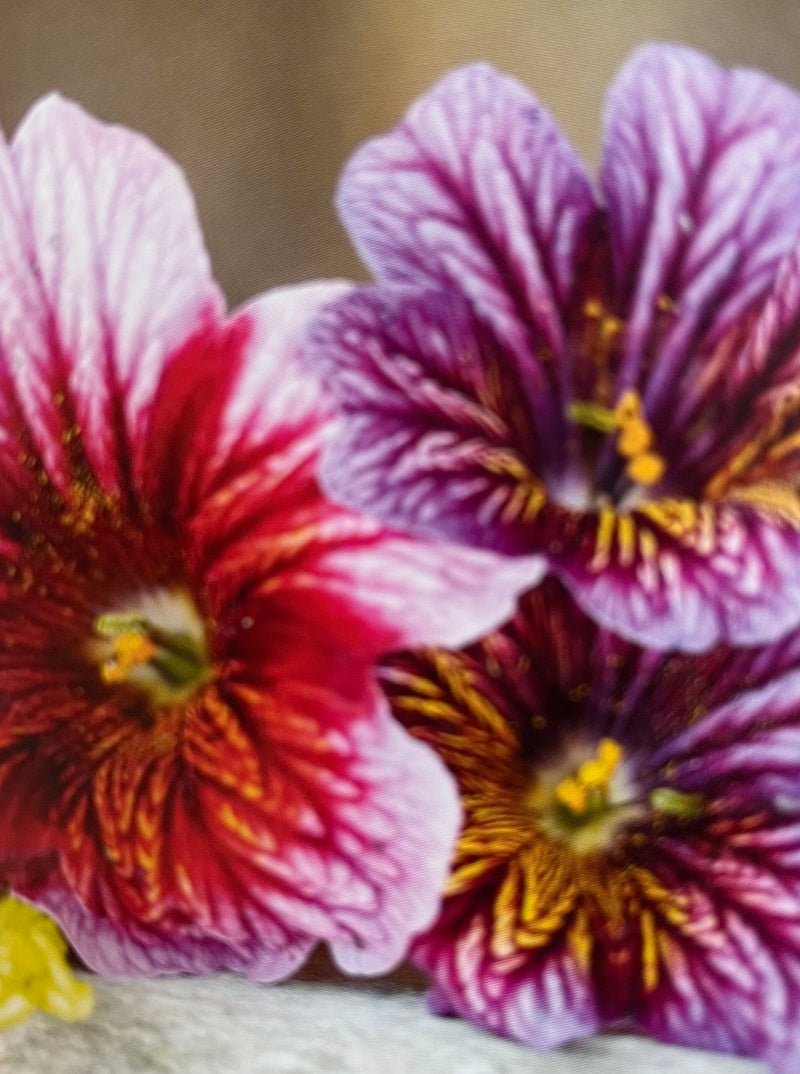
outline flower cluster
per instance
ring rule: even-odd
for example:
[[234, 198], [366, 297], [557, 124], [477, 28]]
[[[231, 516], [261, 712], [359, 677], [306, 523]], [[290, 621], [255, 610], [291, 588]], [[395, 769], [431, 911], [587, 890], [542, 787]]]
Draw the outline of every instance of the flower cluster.
[[140, 135], [102, 124], [55, 96], [37, 104], [0, 156], [0, 878], [16, 897], [0, 902], [0, 994], [7, 1023], [38, 1005], [69, 1018], [89, 1012], [88, 991], [69, 977], [55, 923], [90, 970], [117, 975], [236, 970], [264, 983], [289, 976], [321, 941], [346, 972], [382, 973], [410, 953], [433, 981], [432, 1007], [541, 1048], [612, 1026], [633, 1026], [664, 1040], [764, 1058], [781, 1074], [800, 1064], [800, 198], [800, 96], [753, 71], [726, 71], [689, 50], [652, 45], [629, 61], [610, 94], [598, 191], [549, 115], [519, 83], [481, 64], [448, 75], [392, 132], [357, 151], [338, 191], [341, 214], [376, 283], [308, 283], [272, 291], [229, 315], [211, 274], [190, 195], [178, 170]]
[[519, 83], [481, 64], [454, 72], [414, 105], [396, 130], [361, 147], [345, 170], [337, 198], [343, 220], [377, 282], [335, 299], [313, 322], [310, 347], [344, 415], [322, 464], [325, 486], [338, 501], [429, 540], [445, 539], [494, 552], [503, 563], [532, 556], [537, 569], [510, 624], [463, 651], [433, 649], [398, 655], [382, 663], [381, 679], [396, 718], [443, 759], [459, 786], [464, 818], [439, 918], [412, 943], [413, 958], [433, 979], [432, 1007], [535, 1046], [550, 1047], [610, 1025], [638, 1027], [663, 1040], [763, 1058], [782, 1074], [800, 1065], [800, 700], [796, 692], [800, 639], [800, 97], [755, 71], [726, 71], [688, 49], [654, 46], [639, 51], [610, 92], [598, 194], [552, 119]]

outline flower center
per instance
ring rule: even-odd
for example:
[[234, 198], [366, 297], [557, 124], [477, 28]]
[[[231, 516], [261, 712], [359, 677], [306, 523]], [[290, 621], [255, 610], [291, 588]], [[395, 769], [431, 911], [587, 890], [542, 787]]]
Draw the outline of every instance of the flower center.
[[579, 855], [609, 848], [622, 828], [633, 822], [641, 822], [656, 815], [680, 821], [693, 820], [703, 816], [707, 808], [707, 801], [701, 793], [686, 792], [667, 786], [658, 786], [646, 792], [632, 781], [626, 767], [624, 749], [612, 738], [600, 738], [593, 754], [574, 745], [558, 763], [540, 772], [533, 792], [528, 801], [544, 831], [551, 839], [568, 844]]
[[188, 593], [165, 591], [135, 596], [126, 608], [101, 613], [94, 621], [94, 635], [89, 644], [90, 657], [97, 666], [101, 681], [112, 686], [127, 685], [143, 691], [157, 704], [168, 704], [183, 701], [209, 680], [211, 673], [203, 623]]
[[607, 810], [609, 785], [624, 754], [620, 745], [610, 738], [603, 738], [599, 742], [595, 756], [583, 762], [572, 775], [559, 781], [555, 787], [554, 796], [556, 807], [561, 809], [565, 823], [579, 825], [584, 824]]
[[568, 408], [568, 417], [573, 423], [603, 434], [616, 434], [616, 451], [625, 464], [625, 475], [634, 484], [647, 487], [657, 484], [662, 478], [666, 468], [665, 460], [654, 448], [654, 435], [644, 413], [641, 397], [636, 391], [628, 390], [621, 397], [614, 408], [610, 409], [593, 402], [575, 402]]
[[638, 788], [632, 785], [625, 763], [624, 749], [612, 738], [601, 738], [592, 754], [584, 747], [571, 747], [558, 763], [540, 772], [529, 804], [546, 835], [559, 842], [567, 843], [578, 855], [606, 849], [611, 846], [620, 830], [625, 824], [645, 818], [649, 809]]

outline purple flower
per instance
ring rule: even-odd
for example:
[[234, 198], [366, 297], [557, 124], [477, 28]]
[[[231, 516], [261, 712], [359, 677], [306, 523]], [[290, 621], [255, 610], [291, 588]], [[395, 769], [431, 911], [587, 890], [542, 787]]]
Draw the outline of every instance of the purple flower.
[[783, 1074], [800, 1068], [800, 631], [766, 649], [717, 648], [706, 654], [668, 654], [639, 648], [589, 621], [558, 580], [550, 578], [524, 598], [514, 621], [466, 651], [428, 650], [398, 655], [384, 662], [381, 677], [395, 715], [420, 740], [434, 747], [459, 783], [465, 819], [439, 920], [414, 943], [413, 958], [434, 980], [433, 1007], [543, 1049], [615, 1024], [637, 1027], [664, 1041], [762, 1058]]
[[357, 248], [380, 282], [335, 301], [316, 323], [313, 354], [339, 398], [344, 419], [323, 471], [328, 488], [342, 501], [412, 532], [446, 537], [511, 557], [534, 552], [597, 621], [644, 645], [700, 651], [723, 639], [740, 645], [769, 641], [800, 622], [800, 469], [800, 96], [757, 72], [723, 70], [702, 55], [677, 47], [649, 46], [632, 57], [610, 93], [598, 194], [548, 113], [516, 81], [482, 65], [456, 71], [414, 105], [396, 130], [361, 147], [345, 170], [337, 203]]

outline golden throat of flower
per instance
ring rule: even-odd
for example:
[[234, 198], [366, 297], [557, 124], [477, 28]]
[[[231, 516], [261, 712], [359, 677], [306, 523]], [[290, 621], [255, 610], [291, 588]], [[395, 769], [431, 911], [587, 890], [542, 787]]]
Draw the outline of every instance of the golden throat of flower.
[[635, 483], [648, 486], [656, 484], [663, 476], [666, 466], [664, 458], [653, 449], [654, 439], [653, 432], [644, 414], [641, 397], [635, 390], [627, 390], [612, 410], [592, 402], [574, 402], [568, 407], [567, 416], [573, 423], [604, 434], [617, 433], [616, 447], [619, 454], [626, 462], [626, 475]]
[[209, 667], [203, 635], [191, 630], [168, 629], [142, 614], [122, 612], [99, 615], [94, 622], [95, 639], [92, 648], [101, 680], [108, 685], [127, 685], [144, 690], [157, 703], [165, 704], [184, 700], [209, 678]]

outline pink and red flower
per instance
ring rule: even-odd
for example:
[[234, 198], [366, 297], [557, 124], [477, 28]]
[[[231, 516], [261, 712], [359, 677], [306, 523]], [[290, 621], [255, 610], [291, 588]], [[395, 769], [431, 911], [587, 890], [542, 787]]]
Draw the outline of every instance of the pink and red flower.
[[550, 578], [524, 598], [513, 622], [465, 651], [425, 650], [393, 656], [383, 663], [382, 679], [395, 715], [420, 741], [434, 747], [458, 781], [465, 817], [440, 917], [413, 945], [412, 957], [433, 978], [432, 1006], [541, 1049], [611, 1026], [634, 1026], [668, 1042], [766, 1059], [777, 1074], [792, 1074], [800, 1065], [800, 632], [765, 649], [716, 648], [705, 655], [671, 654], [641, 649], [591, 622], [557, 580]]
[[800, 96], [763, 75], [745, 70], [724, 71], [702, 55], [678, 47], [650, 46], [633, 56], [610, 92], [598, 193], [552, 119], [519, 83], [483, 65], [456, 71], [415, 104], [395, 131], [360, 148], [345, 170], [338, 197], [342, 219], [379, 284], [350, 292], [320, 317], [314, 333], [316, 361], [327, 371], [346, 419], [325, 463], [324, 481], [341, 501], [409, 531], [443, 536], [509, 556], [537, 553], [595, 619], [644, 645], [700, 651], [723, 639], [740, 644], [768, 642], [800, 622], [800, 500], [797, 493], [800, 468]]
[[205, 254], [190, 195], [178, 170], [141, 136], [93, 121], [75, 106], [52, 97], [36, 105], [0, 158], [0, 860], [14, 891], [50, 910], [89, 966], [110, 973], [204, 972], [224, 965], [265, 981], [288, 975], [322, 939], [345, 969], [375, 973], [400, 959], [409, 938], [434, 915], [458, 820], [455, 791], [436, 758], [393, 723], [370, 670], [378, 653], [430, 639], [459, 644], [510, 614], [517, 579], [498, 584], [492, 558], [400, 537], [325, 500], [315, 479], [318, 454], [332, 427], [320, 387], [300, 373], [298, 358], [305, 323], [342, 285], [318, 284], [275, 291], [227, 318]]

